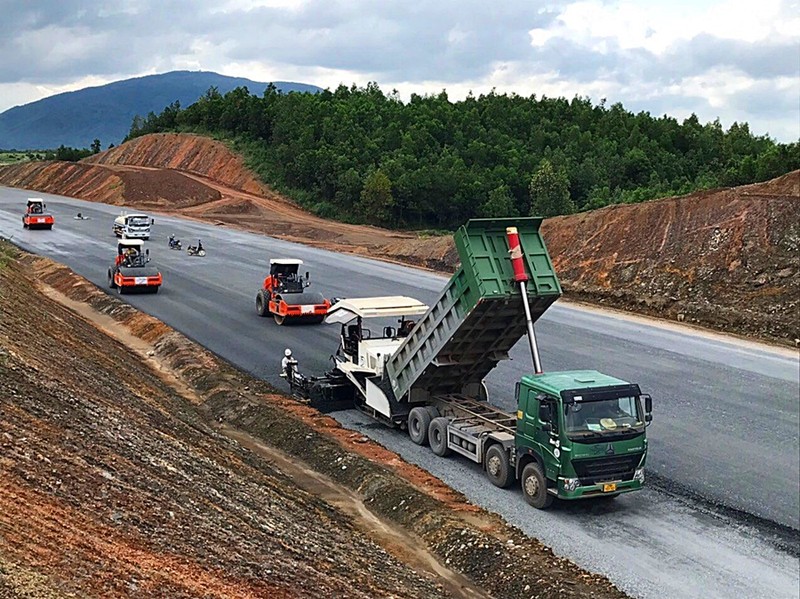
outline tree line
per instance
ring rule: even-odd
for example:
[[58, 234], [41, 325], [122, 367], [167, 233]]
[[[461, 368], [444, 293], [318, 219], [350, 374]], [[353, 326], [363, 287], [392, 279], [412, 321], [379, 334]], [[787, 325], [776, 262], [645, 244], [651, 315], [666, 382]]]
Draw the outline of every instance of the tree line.
[[408, 103], [372, 83], [364, 87], [340, 87], [318, 93], [280, 93], [270, 85], [260, 97], [241, 87], [222, 96], [214, 87], [187, 109], [174, 102], [160, 113], [134, 118], [127, 140], [153, 132], [184, 131], [208, 134], [229, 142], [263, 180], [321, 216], [393, 227], [453, 229], [469, 218], [535, 214], [549, 216], [587, 210], [615, 203], [631, 203], [708, 188], [754, 183], [800, 168], [800, 143], [780, 144], [768, 137], [753, 135], [746, 123], [734, 123], [726, 132], [718, 121], [702, 124], [694, 114], [681, 122], [669, 116], [654, 117], [646, 112], [632, 113], [618, 103], [609, 106], [581, 97], [569, 99], [490, 93], [451, 103], [445, 91], [435, 95], [412, 95]]

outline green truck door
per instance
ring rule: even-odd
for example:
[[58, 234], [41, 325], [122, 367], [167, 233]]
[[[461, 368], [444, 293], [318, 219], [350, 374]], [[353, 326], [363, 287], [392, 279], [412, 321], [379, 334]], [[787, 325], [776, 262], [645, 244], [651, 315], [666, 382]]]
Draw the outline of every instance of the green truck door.
[[[546, 477], [551, 480], [556, 480], [559, 473], [560, 459], [560, 449], [555, 444], [558, 439], [558, 421], [557, 402], [551, 399], [540, 402], [539, 397], [547, 397], [529, 389], [525, 393], [525, 404], [519, 406], [522, 413], [520, 432], [527, 442], [544, 460]], [[549, 423], [554, 428], [550, 432], [543, 430], [543, 426]]]

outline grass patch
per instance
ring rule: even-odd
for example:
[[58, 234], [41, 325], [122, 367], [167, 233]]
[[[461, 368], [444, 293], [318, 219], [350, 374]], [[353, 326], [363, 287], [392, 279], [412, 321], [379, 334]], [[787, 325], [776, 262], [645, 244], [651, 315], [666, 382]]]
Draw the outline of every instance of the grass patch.
[[0, 165], [8, 165], [37, 160], [45, 160], [45, 153], [38, 151], [0, 151]]
[[9, 243], [3, 240], [0, 240], [0, 270], [2, 270], [11, 262], [16, 260], [18, 255], [16, 247]]

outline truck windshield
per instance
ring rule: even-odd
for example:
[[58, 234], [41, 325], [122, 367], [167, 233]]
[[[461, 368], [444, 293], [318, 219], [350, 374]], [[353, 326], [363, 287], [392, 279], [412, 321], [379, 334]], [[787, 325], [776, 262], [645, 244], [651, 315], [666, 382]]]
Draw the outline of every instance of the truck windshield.
[[145, 217], [132, 217], [128, 219], [128, 225], [137, 227], [148, 226], [150, 223], [149, 218]]
[[643, 427], [644, 423], [640, 413], [638, 397], [632, 396], [604, 400], [590, 401], [582, 401], [565, 405], [567, 433], [579, 436], [590, 436], [620, 433]]

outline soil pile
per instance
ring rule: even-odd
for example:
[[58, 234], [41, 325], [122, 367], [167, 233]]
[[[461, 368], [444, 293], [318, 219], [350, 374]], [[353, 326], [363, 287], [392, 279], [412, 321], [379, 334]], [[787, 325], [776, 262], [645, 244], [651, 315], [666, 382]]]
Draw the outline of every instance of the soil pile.
[[[691, 323], [793, 345], [799, 337], [796, 315], [800, 293], [800, 170], [766, 183], [704, 192], [640, 204], [613, 206], [590, 212], [546, 220], [543, 233], [567, 297]], [[93, 200], [147, 208], [254, 231], [323, 248], [413, 264], [448, 272], [454, 269], [458, 260], [450, 237], [430, 237], [329, 221], [313, 216], [259, 182], [223, 144], [194, 135], [156, 134], [142, 137], [87, 159], [82, 163], [31, 163], [0, 168], [0, 183]]]
[[437, 480], [366, 438], [342, 429], [334, 420], [273, 392], [263, 382], [251, 379], [154, 319], [104, 293], [63, 266], [0, 246], [0, 597], [127, 596], [216, 597], [624, 597], [605, 578], [583, 571], [472, 504]]
[[621, 205], [546, 221], [542, 230], [566, 295], [669, 318], [701, 324], [729, 332], [747, 334], [791, 344], [800, 336], [797, 317], [800, 298], [800, 170], [766, 183], [712, 191], [634, 205]]
[[233, 153], [222, 143], [200, 136], [181, 134], [158, 133], [140, 137], [96, 155], [82, 160], [86, 163], [110, 166], [134, 166], [153, 167], [191, 173], [210, 179], [230, 188], [258, 195], [266, 194], [270, 191], [245, 167], [240, 156]]

